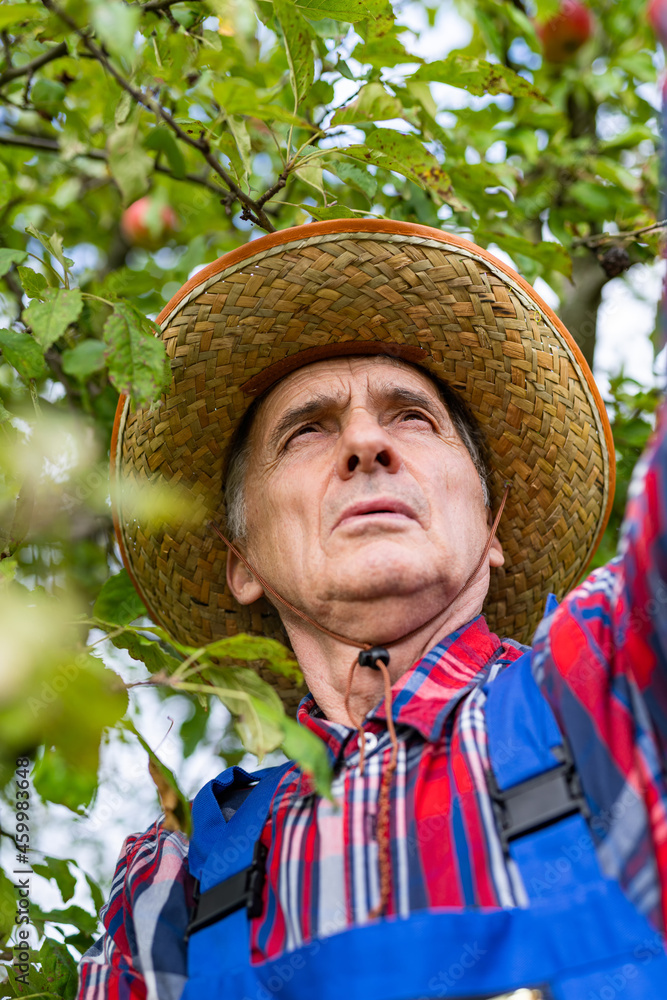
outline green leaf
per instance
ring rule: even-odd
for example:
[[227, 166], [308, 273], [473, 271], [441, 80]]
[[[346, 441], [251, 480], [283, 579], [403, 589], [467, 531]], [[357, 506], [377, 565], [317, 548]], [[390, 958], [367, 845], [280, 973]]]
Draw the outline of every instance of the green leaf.
[[246, 121], [242, 116], [227, 115], [226, 123], [233, 138], [238, 154], [238, 158], [236, 162], [240, 163], [239, 177], [243, 185], [247, 186], [248, 178], [252, 168], [252, 145]]
[[278, 693], [253, 670], [245, 667], [217, 667], [206, 669], [206, 675], [212, 682], [212, 686], [206, 688], [207, 692], [217, 696], [234, 716], [235, 725], [244, 746], [261, 760], [268, 753], [278, 748], [282, 739], [281, 719], [285, 715]]
[[522, 237], [500, 232], [486, 231], [479, 231], [476, 236], [485, 243], [493, 242], [513, 257], [522, 256], [539, 263], [545, 272], [557, 271], [571, 278], [572, 268], [572, 263], [570, 255], [562, 245], [555, 242], [545, 241], [534, 243]]
[[274, 671], [293, 680], [297, 684], [302, 683], [303, 677], [296, 661], [290, 650], [278, 641], [263, 637], [256, 637], [243, 633], [217, 641], [206, 646], [206, 654], [212, 657], [238, 659], [249, 661], [263, 660]]
[[37, 239], [48, 252], [53, 255], [60, 264], [65, 272], [69, 271], [73, 265], [73, 261], [63, 255], [63, 239], [60, 234], [54, 233], [50, 236], [37, 230], [32, 224], [26, 226], [25, 232]]
[[363, 163], [372, 163], [405, 176], [423, 189], [432, 193], [439, 201], [447, 203], [457, 210], [465, 208], [455, 196], [449, 176], [436, 159], [423, 145], [416, 136], [399, 132], [392, 129], [377, 129], [369, 134], [366, 146], [350, 146], [339, 151]]
[[151, 673], [164, 672], [170, 675], [178, 666], [180, 661], [164, 652], [156, 640], [149, 639], [135, 631], [128, 630], [118, 635], [112, 635], [111, 641], [115, 648], [126, 650], [132, 658], [143, 663]]
[[295, 5], [291, 0], [274, 0], [274, 9], [283, 32], [290, 74], [290, 80], [295, 100], [295, 109], [299, 106], [307, 95], [314, 79], [314, 59], [311, 29]]
[[16, 912], [16, 898], [14, 886], [0, 868], [0, 948], [3, 948], [15, 927], [14, 919]]
[[86, 881], [90, 889], [94, 907], [96, 912], [98, 912], [104, 904], [104, 895], [99, 885], [91, 876], [86, 873], [84, 873]]
[[[330, 797], [331, 770], [325, 746], [319, 738], [287, 716], [276, 692], [253, 671], [242, 668], [228, 668], [207, 672], [216, 685], [210, 690], [219, 696], [235, 717], [236, 726], [245, 747], [260, 758], [280, 745], [286, 755], [295, 760], [304, 771], [313, 777], [317, 791], [324, 796]], [[234, 696], [234, 691], [243, 692], [244, 698]]]
[[89, 933], [93, 933], [97, 927], [97, 917], [87, 912], [81, 907], [77, 905], [73, 905], [65, 908], [47, 911], [37, 910], [40, 920], [58, 924], [68, 924], [79, 928]]
[[35, 82], [30, 92], [30, 97], [32, 102], [35, 107], [48, 113], [54, 114], [61, 110], [66, 93], [66, 88], [59, 82], [45, 78], [41, 78]]
[[[76, 995], [78, 982], [77, 963], [68, 950], [65, 944], [46, 937], [40, 949], [39, 958], [42, 973], [46, 978], [49, 992], [64, 1000], [73, 1000]], [[80, 927], [91, 927], [90, 933], [94, 933], [97, 927], [97, 919], [80, 907], [71, 907], [65, 912], [72, 918], [70, 922]]]
[[[242, 158], [236, 140], [231, 132], [223, 132], [219, 138], [218, 143], [218, 147], [221, 153], [228, 157], [230, 161], [230, 165], [236, 176], [237, 181], [244, 182], [247, 180], [247, 169]], [[227, 124], [231, 120], [228, 117]]]
[[5, 4], [0, 8], [0, 30], [3, 30], [9, 26], [24, 21], [39, 19], [44, 18], [44, 11], [37, 4], [31, 3], [18, 3], [13, 5]]
[[144, 148], [163, 152], [175, 177], [182, 178], [185, 174], [186, 169], [183, 155], [170, 128], [160, 126], [151, 129], [143, 140]]
[[585, 209], [597, 217], [608, 217], [607, 213], [612, 211], [612, 202], [614, 195], [614, 189], [588, 181], [578, 181], [570, 186], [568, 194]]
[[[127, 692], [123, 681], [114, 671], [107, 669], [101, 661], [82, 650], [71, 647], [67, 650], [56, 649], [43, 651], [45, 683], [40, 684], [35, 677], [20, 720], [14, 719], [14, 725], [20, 725], [24, 738], [38, 735], [34, 745], [42, 743], [45, 748], [34, 769], [34, 785], [37, 792], [49, 801], [58, 802], [77, 812], [91, 803], [97, 789], [100, 743], [105, 728], [116, 725], [127, 709]], [[56, 686], [53, 680], [56, 676], [59, 680]]]
[[68, 290], [60, 288], [52, 288], [44, 296], [44, 301], [33, 299], [22, 315], [24, 322], [32, 328], [34, 336], [45, 351], [65, 333], [69, 325], [77, 320], [81, 312], [83, 303], [81, 293], [78, 289]]
[[125, 124], [118, 127], [112, 132], [107, 141], [108, 163], [112, 175], [119, 187], [125, 203], [131, 202], [139, 198], [148, 189], [148, 179], [153, 169], [153, 161], [149, 154], [143, 150], [137, 127], [132, 124]]
[[636, 146], [641, 142], [645, 140], [649, 140], [655, 143], [657, 137], [654, 131], [644, 124], [636, 123], [626, 130], [611, 138], [600, 143], [599, 147], [602, 152], [607, 153], [614, 150], [632, 148]]
[[46, 374], [46, 367], [41, 350], [35, 339], [26, 333], [7, 330], [0, 330], [0, 346], [3, 356], [19, 373], [25, 379], [39, 378]]
[[359, 21], [377, 17], [385, 7], [387, 0], [297, 0], [296, 5], [307, 17], [314, 19], [324, 17], [354, 23]]
[[516, 97], [530, 97], [546, 103], [547, 98], [530, 82], [508, 67], [500, 63], [492, 63], [482, 59], [474, 59], [453, 53], [444, 60], [436, 60], [422, 65], [410, 79], [420, 81], [436, 81], [467, 90], [471, 94], [477, 95], [506, 93]]
[[216, 81], [212, 88], [213, 94], [216, 100], [224, 110], [226, 116], [239, 116], [254, 117], [267, 122], [272, 123], [276, 121], [305, 128], [313, 129], [307, 119], [300, 117], [287, 109], [275, 103], [268, 103], [257, 95], [257, 90], [247, 80], [237, 77], [229, 77]]
[[549, 20], [559, 11], [561, 0], [534, 0], [536, 8], [536, 17], [542, 22]]
[[404, 110], [400, 100], [391, 96], [379, 82], [372, 82], [362, 88], [354, 102], [339, 109], [334, 116], [331, 123], [334, 126], [359, 122], [373, 122], [404, 117]]
[[46, 856], [44, 860], [44, 864], [33, 863], [32, 867], [35, 872], [47, 879], [55, 881], [64, 903], [73, 897], [76, 887], [76, 879], [69, 869], [70, 862], [65, 859], [60, 859]]
[[118, 126], [124, 124], [127, 120], [132, 109], [133, 101], [132, 97], [129, 92], [123, 90], [117, 103], [114, 113], [114, 124]]
[[26, 294], [31, 298], [42, 298], [42, 294], [48, 286], [46, 279], [44, 275], [30, 268], [19, 266], [17, 269], [22, 286]]
[[193, 701], [191, 704], [192, 711], [192, 715], [182, 723], [179, 730], [179, 734], [182, 744], [184, 757], [189, 757], [204, 739], [209, 719], [208, 706], [208, 702], [205, 702], [205, 707], [200, 704]]
[[26, 252], [21, 250], [6, 248], [0, 248], [0, 277], [8, 273], [13, 264], [18, 264], [25, 260], [27, 256]]
[[124, 569], [107, 580], [100, 591], [93, 607], [93, 615], [102, 622], [118, 625], [125, 625], [146, 614], [146, 609], [131, 581], [128, 572]]
[[103, 369], [105, 365], [105, 346], [101, 341], [88, 339], [81, 342], [71, 349], [65, 350], [62, 355], [62, 364], [64, 372], [84, 382], [94, 373]]
[[296, 168], [294, 172], [302, 181], [316, 190], [320, 198], [324, 199], [325, 197], [323, 186], [323, 169], [320, 160], [314, 160], [306, 163], [302, 166]]
[[170, 385], [171, 371], [163, 342], [155, 335], [156, 329], [142, 314], [128, 303], [117, 303], [103, 330], [109, 376], [112, 383], [120, 393], [129, 394], [137, 407], [147, 406], [153, 401]]
[[[38, 966], [39, 960], [39, 952], [31, 948], [29, 954], [27, 978], [27, 986], [25, 981], [23, 969], [19, 970], [19, 965], [14, 963], [5, 965], [9, 981], [3, 985], [3, 995], [11, 999], [26, 996], [30, 998], [35, 996], [40, 997], [44, 995], [48, 996], [50, 1000], [51, 996], [46, 976]], [[17, 979], [21, 975], [20, 981]]]
[[343, 218], [359, 218], [360, 214], [354, 212], [343, 205], [338, 205], [323, 207], [304, 205], [301, 206], [303, 210], [307, 212], [314, 218], [319, 221], [325, 221], [330, 219]]
[[633, 77], [640, 83], [653, 83], [655, 80], [655, 66], [653, 53], [646, 51], [617, 56], [616, 64], [626, 71], [629, 75]]
[[327, 168], [336, 174], [339, 178], [352, 187], [362, 192], [368, 199], [371, 203], [377, 192], [377, 180], [372, 174], [343, 159], [337, 159], [332, 161], [327, 161]]
[[313, 733], [286, 715], [281, 721], [283, 733], [282, 749], [286, 756], [296, 761], [304, 772], [310, 775], [313, 779], [316, 791], [324, 797], [331, 798], [331, 768], [324, 743]]
[[633, 194], [638, 194], [643, 185], [643, 180], [608, 156], [594, 157], [589, 161], [592, 169], [599, 176], [603, 179]]
[[99, 0], [91, 5], [91, 20], [98, 36], [104, 44], [113, 54], [130, 62], [134, 54], [134, 37], [139, 25], [140, 10], [119, 0]]

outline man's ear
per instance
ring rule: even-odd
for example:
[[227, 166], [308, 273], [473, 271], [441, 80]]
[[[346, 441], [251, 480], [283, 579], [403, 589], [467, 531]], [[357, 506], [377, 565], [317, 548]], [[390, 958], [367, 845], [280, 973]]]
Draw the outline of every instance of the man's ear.
[[227, 557], [226, 574], [227, 583], [231, 592], [239, 604], [244, 605], [252, 604], [264, 595], [263, 589], [240, 559], [230, 550]]
[[488, 558], [490, 567], [497, 568], [503, 565], [505, 561], [502, 545], [496, 536], [493, 540], [490, 547]]

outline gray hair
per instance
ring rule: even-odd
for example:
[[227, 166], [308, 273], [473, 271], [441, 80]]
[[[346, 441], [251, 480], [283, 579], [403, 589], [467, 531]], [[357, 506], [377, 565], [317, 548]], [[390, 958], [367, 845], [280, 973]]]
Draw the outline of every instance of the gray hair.
[[[254, 401], [246, 412], [232, 439], [225, 482], [226, 523], [228, 534], [232, 540], [245, 540], [247, 532], [245, 485], [252, 444], [252, 427], [266, 395]], [[488, 450], [481, 428], [462, 397], [450, 386], [440, 381], [428, 371], [420, 367], [388, 355], [379, 355], [382, 359], [399, 366], [413, 367], [428, 378], [436, 388], [459, 437], [469, 454], [479, 476], [482, 487], [484, 503], [488, 509], [492, 505], [488, 482], [489, 476]]]

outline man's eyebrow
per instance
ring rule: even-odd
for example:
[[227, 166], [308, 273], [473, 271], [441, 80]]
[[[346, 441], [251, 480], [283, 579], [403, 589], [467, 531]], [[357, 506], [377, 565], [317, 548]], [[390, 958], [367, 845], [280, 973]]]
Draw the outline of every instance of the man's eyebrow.
[[414, 390], [399, 386], [388, 386], [381, 391], [381, 395], [384, 400], [391, 404], [399, 404], [418, 407], [425, 409], [434, 416], [442, 418], [442, 411], [446, 409], [440, 401], [433, 398], [429, 395], [418, 390]]

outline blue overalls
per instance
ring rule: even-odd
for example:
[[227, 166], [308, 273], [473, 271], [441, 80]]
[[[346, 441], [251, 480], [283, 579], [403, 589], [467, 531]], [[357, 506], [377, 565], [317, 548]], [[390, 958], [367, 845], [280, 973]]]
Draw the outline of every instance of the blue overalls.
[[[193, 806], [194, 832], [190, 850], [190, 869], [201, 885], [188, 947], [189, 977], [182, 1000], [414, 1000], [427, 997], [486, 998], [528, 986], [555, 1000], [652, 1000], [667, 997], [667, 956], [661, 947], [645, 948], [645, 943], [656, 939], [655, 930], [627, 899], [618, 884], [602, 876], [594, 849], [580, 849], [590, 836], [585, 819], [586, 807], [568, 751], [551, 710], [535, 682], [527, 652], [487, 685], [486, 717], [492, 774], [487, 775], [501, 841], [522, 877], [528, 905], [511, 909], [423, 910], [404, 918], [391, 916], [333, 934], [259, 965], [250, 965], [249, 917], [262, 913], [263, 847], [257, 844], [275, 789], [290, 763], [250, 775], [236, 767], [226, 770], [198, 793]], [[219, 802], [259, 781], [230, 820], [225, 822]], [[519, 744], [522, 751], [508, 756], [506, 747]]]

